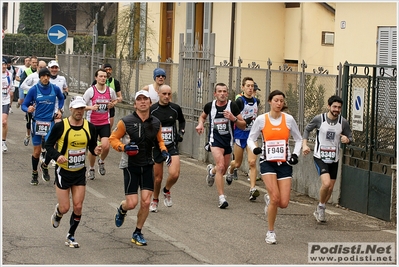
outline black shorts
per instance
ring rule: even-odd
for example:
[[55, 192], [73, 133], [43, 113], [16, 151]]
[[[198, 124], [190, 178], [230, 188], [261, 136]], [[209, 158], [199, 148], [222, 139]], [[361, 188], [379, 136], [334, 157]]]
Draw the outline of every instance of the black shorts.
[[260, 164], [260, 169], [261, 175], [270, 174], [276, 174], [277, 178], [277, 180], [283, 179], [292, 178], [292, 174], [293, 170], [292, 166], [288, 165], [287, 162], [280, 162], [282, 163], [267, 161], [262, 161]]
[[224, 154], [222, 155], [227, 155], [232, 153], [232, 147], [230, 146], [226, 146], [221, 143], [217, 140], [214, 140], [214, 142], [210, 143], [211, 147], [218, 147], [224, 149]]
[[84, 167], [80, 170], [76, 171], [68, 171], [56, 165], [55, 168], [55, 184], [58, 188], [66, 190], [67, 189], [72, 187], [73, 186], [83, 185], [84, 187], [86, 184], [86, 167]]
[[328, 164], [322, 161], [321, 159], [314, 157], [314, 161], [316, 169], [320, 177], [322, 174], [329, 173], [330, 175], [330, 179], [335, 179], [337, 178], [338, 168], [338, 162], [328, 163]]
[[114, 117], [115, 115], [115, 107], [111, 107], [113, 108], [109, 109], [109, 114], [110, 118]]
[[124, 185], [125, 195], [138, 194], [138, 187], [140, 186], [141, 190], [145, 190], [154, 191], [154, 178], [153, 165], [148, 165], [143, 167], [137, 166], [130, 166], [123, 169], [124, 181]]
[[[163, 157], [159, 148], [160, 147], [154, 147], [153, 150], [153, 156], [154, 162], [159, 163], [161, 163], [166, 160]], [[177, 146], [173, 143], [166, 146], [169, 154], [172, 156], [179, 155], [179, 153], [178, 146]]]
[[100, 138], [106, 137], [110, 137], [111, 132], [110, 125], [111, 124], [107, 124], [105, 125], [95, 126], [97, 135], [101, 137]]

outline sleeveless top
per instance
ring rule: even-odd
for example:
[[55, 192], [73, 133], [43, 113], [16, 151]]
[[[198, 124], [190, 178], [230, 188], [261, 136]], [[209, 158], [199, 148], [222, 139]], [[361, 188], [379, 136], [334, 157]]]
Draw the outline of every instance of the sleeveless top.
[[[240, 114], [241, 114], [244, 120], [251, 117], [255, 118], [257, 117], [258, 107], [257, 101], [253, 96], [253, 103], [249, 104], [246, 100], [244, 96], [240, 96], [242, 99], [244, 106], [244, 107]], [[237, 127], [235, 127], [234, 132], [234, 138], [237, 139], [248, 139], [249, 133], [252, 127], [253, 123], [253, 121], [243, 130], [242, 130]]]
[[151, 85], [150, 83], [149, 88], [149, 94], [153, 105], [154, 104], [156, 103], [159, 102], [159, 96], [152, 83]]
[[88, 121], [92, 123], [96, 126], [98, 126], [110, 124], [109, 117], [109, 111], [107, 106], [111, 101], [111, 96], [110, 89], [107, 85], [104, 93], [99, 92], [95, 85], [93, 85], [93, 97], [91, 98], [92, 104], [93, 105], [98, 104], [99, 106], [98, 110], [91, 110], [87, 112], [87, 116], [86, 117]]
[[324, 162], [328, 164], [329, 163], [338, 162], [339, 158], [339, 151], [340, 135], [342, 131], [342, 117], [340, 114], [337, 121], [336, 125], [330, 125], [327, 121], [327, 113], [324, 113], [320, 115], [321, 117], [321, 124], [319, 129], [317, 129], [317, 134], [315, 143], [315, 147], [314, 156], [320, 159]]
[[88, 144], [91, 137], [90, 134], [89, 124], [87, 120], [83, 120], [83, 125], [78, 130], [72, 129], [70, 124], [68, 118], [64, 118], [63, 121], [64, 127], [64, 131], [61, 137], [58, 141], [58, 145], [57, 149], [68, 161], [61, 164], [57, 163], [60, 167], [66, 170], [71, 171], [76, 171], [80, 170], [85, 167], [85, 161], [87, 150]]
[[290, 131], [286, 124], [285, 114], [281, 113], [282, 118], [279, 125], [275, 125], [271, 124], [269, 117], [269, 113], [265, 113], [265, 124], [262, 130], [263, 144], [263, 150], [265, 154], [265, 160], [275, 162], [285, 162], [287, 158], [288, 154], [288, 142], [290, 134]]

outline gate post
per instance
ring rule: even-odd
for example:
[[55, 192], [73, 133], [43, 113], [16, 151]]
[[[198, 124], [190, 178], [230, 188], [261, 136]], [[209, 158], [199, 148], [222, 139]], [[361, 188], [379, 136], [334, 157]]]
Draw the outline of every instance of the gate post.
[[397, 187], [397, 172], [396, 167], [397, 169], [396, 164], [391, 166], [392, 172], [392, 178], [391, 203], [391, 222], [396, 222], [397, 216], [397, 197], [396, 193]]

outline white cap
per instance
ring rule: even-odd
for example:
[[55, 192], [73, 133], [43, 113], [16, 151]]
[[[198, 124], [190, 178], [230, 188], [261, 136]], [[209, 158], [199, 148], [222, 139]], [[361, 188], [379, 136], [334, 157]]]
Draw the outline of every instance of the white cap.
[[138, 91], [135, 95], [135, 100], [139, 97], [137, 96], [143, 95], [149, 98], [150, 98], [149, 92], [146, 90], [142, 90]]
[[76, 96], [76, 97], [72, 99], [70, 103], [69, 108], [77, 108], [86, 107], [86, 103], [83, 98], [82, 96]]
[[53, 60], [52, 60], [48, 63], [48, 67], [50, 68], [54, 66], [60, 67], [59, 66], [59, 65], [57, 61]]

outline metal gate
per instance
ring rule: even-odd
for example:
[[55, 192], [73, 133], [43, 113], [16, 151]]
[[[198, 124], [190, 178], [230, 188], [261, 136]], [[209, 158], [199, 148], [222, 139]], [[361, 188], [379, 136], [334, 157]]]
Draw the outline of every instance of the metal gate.
[[368, 65], [351, 64], [345, 63], [344, 66], [342, 94], [344, 102], [342, 113], [348, 120], [352, 128], [354, 140], [350, 145], [346, 145], [343, 149], [343, 160], [340, 205], [353, 210], [387, 221], [391, 221], [392, 197], [397, 192], [392, 192], [392, 165], [396, 163], [396, 135], [397, 103], [397, 81], [396, 66]]

